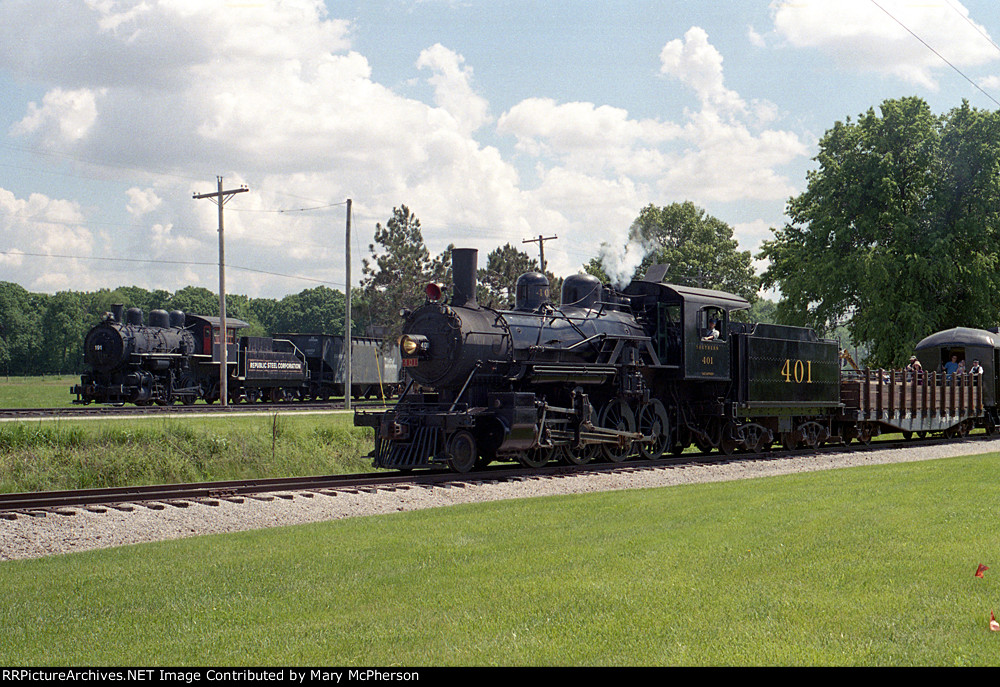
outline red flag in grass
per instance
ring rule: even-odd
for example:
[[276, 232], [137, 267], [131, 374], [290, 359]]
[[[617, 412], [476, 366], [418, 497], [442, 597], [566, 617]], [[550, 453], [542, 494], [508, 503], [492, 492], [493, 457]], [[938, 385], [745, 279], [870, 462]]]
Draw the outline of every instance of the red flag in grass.
[[989, 567], [979, 563], [975, 576], [979, 578], [984, 578], [985, 571], [989, 570]]

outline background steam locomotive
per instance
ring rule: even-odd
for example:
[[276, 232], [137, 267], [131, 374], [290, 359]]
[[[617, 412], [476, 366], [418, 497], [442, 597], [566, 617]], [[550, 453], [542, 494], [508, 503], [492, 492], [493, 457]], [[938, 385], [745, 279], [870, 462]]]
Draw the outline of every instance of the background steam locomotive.
[[[148, 324], [144, 324], [142, 310], [115, 305], [87, 335], [84, 344], [84, 359], [88, 369], [70, 392], [77, 395], [75, 403], [191, 404], [200, 399], [210, 403], [219, 400], [220, 318], [159, 310], [151, 311]], [[344, 337], [321, 334], [280, 334], [273, 337], [236, 337], [239, 330], [249, 326], [240, 320], [227, 318], [225, 341], [227, 348], [228, 398], [250, 402], [319, 399], [344, 395]], [[378, 339], [352, 337], [352, 396], [392, 395], [399, 382], [398, 364], [392, 355], [384, 356]]]
[[[655, 265], [619, 293], [589, 275], [574, 275], [564, 280], [560, 306], [552, 303], [545, 275], [530, 272], [517, 279], [514, 310], [500, 312], [476, 303], [476, 250], [452, 249], [454, 288], [447, 303], [441, 285], [428, 285], [426, 304], [407, 314], [400, 343], [401, 363], [411, 382], [394, 409], [356, 412], [354, 424], [375, 428], [374, 466], [403, 469], [447, 465], [461, 473], [496, 460], [515, 460], [534, 468], [553, 460], [582, 465], [597, 458], [618, 462], [635, 453], [651, 459], [691, 446], [731, 453], [738, 449], [761, 451], [780, 441], [785, 447], [857, 440], [865, 442], [884, 429], [911, 433], [942, 432], [959, 435], [978, 425], [992, 431], [997, 422], [995, 370], [1000, 366], [1000, 337], [967, 343], [982, 347], [983, 375], [890, 372], [842, 373], [839, 344], [803, 327], [732, 322], [732, 313], [750, 307], [744, 299], [728, 293], [661, 283], [667, 268]], [[934, 370], [954, 352], [966, 353], [961, 337], [921, 342], [918, 352], [926, 370]]]

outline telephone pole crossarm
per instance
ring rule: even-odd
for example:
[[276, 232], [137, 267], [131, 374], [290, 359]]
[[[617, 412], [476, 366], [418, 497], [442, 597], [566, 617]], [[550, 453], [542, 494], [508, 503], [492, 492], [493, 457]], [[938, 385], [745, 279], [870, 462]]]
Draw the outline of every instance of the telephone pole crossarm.
[[546, 269], [546, 264], [544, 256], [544, 242], [547, 241], [556, 239], [559, 237], [555, 235], [549, 237], [545, 237], [540, 234], [537, 238], [521, 240], [523, 244], [530, 243], [538, 243], [540, 254], [540, 270], [544, 273]]

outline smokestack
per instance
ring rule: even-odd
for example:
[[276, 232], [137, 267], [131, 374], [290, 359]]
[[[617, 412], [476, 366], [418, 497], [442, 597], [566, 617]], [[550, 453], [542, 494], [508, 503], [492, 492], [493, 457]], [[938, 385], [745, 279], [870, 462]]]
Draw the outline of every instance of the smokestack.
[[124, 305], [119, 303], [117, 304], [112, 304], [111, 309], [115, 322], [120, 323], [124, 322]]
[[451, 301], [451, 306], [477, 308], [478, 304], [476, 300], [478, 250], [470, 248], [453, 248], [451, 255], [453, 282], [453, 295]]

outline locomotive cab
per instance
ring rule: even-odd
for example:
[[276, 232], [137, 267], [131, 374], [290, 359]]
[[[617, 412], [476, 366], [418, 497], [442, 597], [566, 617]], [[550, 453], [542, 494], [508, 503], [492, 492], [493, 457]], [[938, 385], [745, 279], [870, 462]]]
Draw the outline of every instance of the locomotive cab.
[[[211, 356], [211, 361], [217, 363], [221, 360], [220, 338], [220, 326], [221, 322], [220, 317], [185, 314], [185, 327], [191, 331], [195, 338], [196, 344], [195, 354], [202, 356]], [[227, 316], [226, 329], [227, 361], [231, 364], [235, 364], [238, 355], [237, 344], [237, 331], [250, 326], [247, 322]]]
[[642, 280], [633, 281], [624, 292], [631, 297], [632, 308], [650, 336], [662, 366], [668, 369], [670, 378], [680, 380], [698, 380], [729, 381], [731, 376], [729, 323], [731, 312], [749, 308], [749, 303], [743, 298], [725, 292], [661, 283], [666, 268], [661, 265], [653, 265]]

